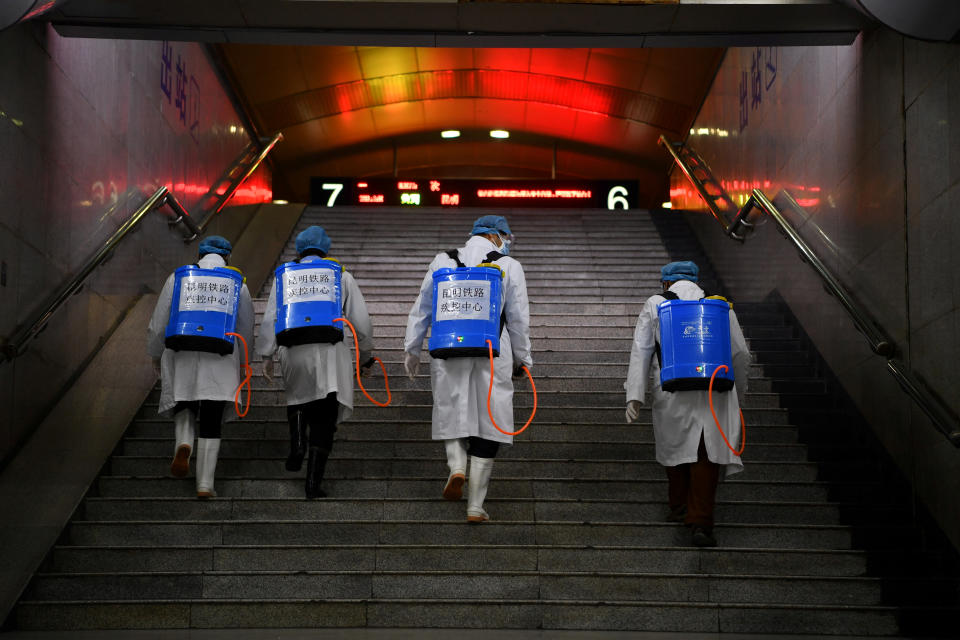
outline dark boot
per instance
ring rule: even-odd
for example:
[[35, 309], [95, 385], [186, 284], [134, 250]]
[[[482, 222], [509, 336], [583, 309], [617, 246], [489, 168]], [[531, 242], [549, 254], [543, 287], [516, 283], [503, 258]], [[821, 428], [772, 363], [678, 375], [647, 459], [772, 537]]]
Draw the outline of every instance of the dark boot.
[[285, 464], [285, 468], [289, 471], [295, 472], [301, 470], [303, 459], [306, 453], [307, 445], [306, 425], [301, 411], [296, 411], [288, 416], [290, 435], [290, 453]]
[[323, 497], [327, 495], [320, 487], [324, 474], [326, 463], [330, 452], [319, 447], [309, 446], [307, 469], [305, 487], [305, 494], [308, 499]]

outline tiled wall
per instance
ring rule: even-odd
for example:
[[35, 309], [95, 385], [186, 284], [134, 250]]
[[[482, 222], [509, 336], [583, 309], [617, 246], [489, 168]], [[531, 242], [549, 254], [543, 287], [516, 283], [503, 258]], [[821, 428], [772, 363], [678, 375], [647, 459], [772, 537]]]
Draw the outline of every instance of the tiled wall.
[[[784, 189], [804, 205], [801, 212], [785, 211], [803, 236], [892, 336], [914, 370], [928, 380], [954, 411], [960, 412], [960, 370], [954, 364], [960, 353], [960, 271], [952, 261], [960, 236], [960, 46], [915, 41], [883, 29], [863, 34], [850, 47], [730, 49], [688, 140], [739, 202], [756, 186], [771, 196]], [[960, 452], [947, 442], [903, 393], [844, 313], [771, 225], [762, 226], [743, 246], [726, 239], [707, 215], [688, 215], [733, 296], [754, 300], [773, 294], [783, 297], [931, 510], [954, 541], [960, 547], [960, 514], [954, 499], [960, 491]], [[674, 207], [702, 208], [676, 170], [671, 182]]]
[[[43, 24], [27, 24], [0, 32], [0, 150], [0, 262], [0, 336], [8, 336], [125, 221], [140, 202], [160, 185], [167, 185], [191, 211], [208, 188], [234, 160], [250, 139], [200, 44], [63, 39]], [[65, 384], [144, 288], [158, 290], [171, 268], [196, 258], [196, 243], [186, 247], [179, 232], [170, 230], [163, 215], [154, 212], [50, 322], [46, 330], [18, 360], [0, 364], [0, 462], [49, 409]]]

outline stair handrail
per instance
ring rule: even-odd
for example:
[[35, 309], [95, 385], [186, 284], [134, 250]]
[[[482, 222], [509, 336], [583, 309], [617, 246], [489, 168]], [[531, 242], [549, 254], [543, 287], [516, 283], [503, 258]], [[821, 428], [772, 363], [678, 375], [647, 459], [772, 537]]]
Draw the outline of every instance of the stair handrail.
[[262, 148], [257, 157], [247, 168], [240, 179], [233, 181], [229, 187], [219, 197], [214, 205], [199, 226], [199, 233], [204, 233], [213, 219], [226, 205], [226, 204], [239, 188], [259, 167], [267, 156], [279, 142], [284, 139], [282, 132], [277, 132]]
[[[716, 205], [715, 200], [709, 193], [701, 180], [697, 178], [692, 170], [682, 159], [676, 150], [677, 145], [671, 142], [662, 134], [659, 138], [658, 143], [666, 149], [673, 158], [677, 165], [698, 192], [711, 213], [723, 229], [725, 234], [730, 235], [731, 225], [721, 209]], [[739, 236], [734, 239], [743, 240]]]
[[12, 335], [0, 341], [0, 362], [14, 359], [23, 353], [26, 344], [44, 330], [50, 318], [65, 302], [68, 298], [79, 290], [93, 271], [110, 257], [116, 248], [139, 224], [152, 211], [166, 205], [172, 210], [168, 214], [170, 225], [183, 224], [187, 231], [184, 241], [189, 242], [199, 237], [200, 231], [197, 225], [179, 201], [165, 186], [161, 186], [139, 206], [136, 210], [124, 223], [76, 272], [48, 297], [44, 304], [27, 320], [18, 326]]
[[[842, 284], [819, 258], [809, 245], [763, 191], [757, 188], [753, 189], [749, 198], [740, 208], [732, 222], [727, 224], [705, 189], [701, 181], [695, 178], [678, 153], [674, 144], [661, 135], [660, 140], [716, 218], [722, 222], [728, 237], [743, 242], [747, 231], [756, 226], [746, 218], [756, 209], [761, 210], [777, 224], [778, 229], [800, 252], [801, 260], [809, 264], [822, 281], [828, 293], [834, 296], [851, 317], [857, 330], [866, 338], [872, 351], [886, 359], [886, 368], [897, 381], [903, 391], [914, 400], [935, 426], [954, 446], [960, 448], [960, 419], [927, 384], [905, 365], [899, 357], [900, 351], [895, 342], [884, 329]], [[786, 190], [781, 189], [778, 195], [784, 197], [791, 206], [800, 212], [804, 210]]]

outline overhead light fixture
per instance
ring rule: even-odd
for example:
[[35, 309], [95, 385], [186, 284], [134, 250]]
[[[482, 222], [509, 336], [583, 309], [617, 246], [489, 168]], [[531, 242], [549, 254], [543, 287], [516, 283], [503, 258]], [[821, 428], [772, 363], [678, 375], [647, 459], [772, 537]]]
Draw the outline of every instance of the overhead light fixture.
[[445, 139], [449, 139], [456, 138], [460, 137], [460, 130], [442, 130], [441, 133], [441, 137]]
[[491, 130], [489, 133], [490, 137], [500, 139], [504, 139], [509, 138], [509, 132], [505, 130]]
[[671, 209], [672, 207], [672, 202], [670, 201], [666, 201], [661, 204], [661, 208], [666, 209]]
[[279, 199], [277, 200], [273, 200], [272, 203], [276, 205], [286, 205], [290, 203], [286, 200]]

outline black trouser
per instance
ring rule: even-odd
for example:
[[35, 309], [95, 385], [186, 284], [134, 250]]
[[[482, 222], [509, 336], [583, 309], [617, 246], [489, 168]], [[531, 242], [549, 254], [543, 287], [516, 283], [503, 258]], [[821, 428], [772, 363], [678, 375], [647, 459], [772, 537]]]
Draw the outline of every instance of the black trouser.
[[714, 524], [714, 514], [717, 490], [720, 476], [721, 466], [710, 461], [706, 451], [704, 438], [701, 434], [698, 450], [698, 460], [693, 463], [687, 463], [665, 468], [668, 481], [668, 500], [671, 509], [677, 509], [684, 504], [688, 509], [685, 519], [685, 524], [712, 528]]
[[214, 439], [221, 439], [223, 416], [226, 401], [200, 400], [198, 401], [182, 401], [177, 403], [173, 410], [174, 415], [185, 409], [193, 413], [197, 422], [197, 434], [199, 438]]
[[332, 449], [338, 414], [337, 393], [329, 393], [325, 398], [298, 405], [288, 405], [287, 410], [288, 420], [293, 420], [296, 413], [300, 411], [303, 420], [309, 427], [309, 444], [314, 447], [318, 447], [328, 452]]
[[500, 446], [499, 442], [488, 440], [474, 436], [468, 437], [467, 450], [468, 455], [480, 458], [485, 458], [492, 459], [496, 457]]

